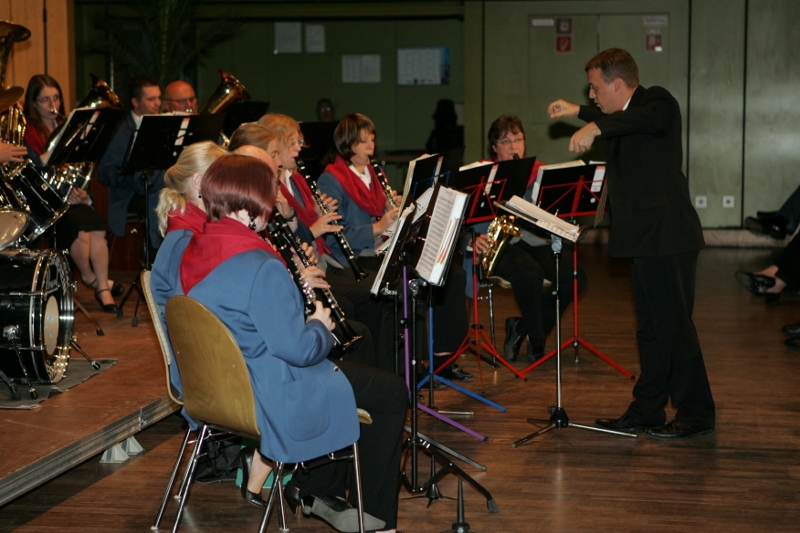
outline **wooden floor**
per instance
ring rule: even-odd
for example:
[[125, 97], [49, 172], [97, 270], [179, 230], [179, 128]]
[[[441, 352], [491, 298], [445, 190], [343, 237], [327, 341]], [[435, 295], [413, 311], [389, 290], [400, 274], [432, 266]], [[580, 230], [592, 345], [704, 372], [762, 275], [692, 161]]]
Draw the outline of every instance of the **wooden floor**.
[[[456, 460], [464, 470], [493, 495], [500, 513], [490, 513], [482, 496], [464, 484], [466, 520], [474, 530], [489, 533], [541, 531], [546, 532], [598, 531], [703, 532], [800, 531], [800, 354], [784, 349], [779, 328], [800, 319], [800, 301], [795, 295], [768, 306], [738, 287], [732, 273], [739, 268], [752, 269], [768, 264], [769, 250], [709, 249], [701, 252], [694, 314], [717, 407], [717, 432], [713, 437], [673, 443], [657, 442], [642, 436], [635, 439], [572, 428], [554, 430], [517, 449], [510, 443], [536, 429], [526, 418], [548, 418], [547, 407], [556, 403], [555, 366], [551, 361], [532, 371], [524, 383], [506, 369], [492, 370], [483, 363], [486, 397], [509, 409], [504, 413], [450, 390], [436, 392], [436, 405], [443, 410], [467, 410], [475, 413], [458, 421], [489, 438], [485, 443], [423, 414], [420, 418], [422, 432], [488, 468], [484, 472]], [[120, 465], [101, 465], [96, 457], [0, 509], [0, 531], [43, 532], [148, 531], [185, 429], [179, 417], [172, 415], [136, 435], [146, 452]], [[631, 372], [639, 373], [628, 263], [609, 259], [604, 247], [583, 245], [581, 261], [589, 276], [589, 285], [581, 301], [581, 336]], [[574, 423], [591, 425], [595, 418], [621, 415], [630, 400], [633, 382], [584, 349], [577, 364], [571, 348], [563, 354], [563, 406]], [[242, 501], [232, 484], [194, 485], [182, 525], [181, 532], [257, 531], [261, 512]], [[430, 504], [401, 489], [399, 528], [405, 532], [449, 532], [456, 517], [456, 502], [442, 498]], [[108, 357], [143, 335], [151, 336], [149, 318], [144, 316], [135, 330], [123, 319], [103, 343], [94, 342], [95, 357]], [[36, 444], [42, 437], [15, 426], [17, 449], [0, 449], [1, 460]], [[332, 529], [318, 520], [289, 517], [293, 532], [324, 532]], [[496, 303], [499, 318], [517, 311], [509, 291], [499, 291]], [[438, 486], [446, 497], [456, 497], [456, 477], [449, 475]], [[465, 356], [460, 364], [477, 375], [479, 369], [474, 356]], [[571, 335], [573, 322], [570, 311], [563, 322], [564, 335]], [[171, 503], [163, 529], [169, 529], [175, 506]], [[421, 454], [423, 480], [430, 462]], [[76, 424], [65, 411], [63, 425]], [[46, 401], [42, 409], [57, 408], [58, 404]], [[477, 378], [470, 389], [480, 390]], [[268, 531], [278, 531], [273, 520]], [[90, 381], [76, 389], [93, 387]]]

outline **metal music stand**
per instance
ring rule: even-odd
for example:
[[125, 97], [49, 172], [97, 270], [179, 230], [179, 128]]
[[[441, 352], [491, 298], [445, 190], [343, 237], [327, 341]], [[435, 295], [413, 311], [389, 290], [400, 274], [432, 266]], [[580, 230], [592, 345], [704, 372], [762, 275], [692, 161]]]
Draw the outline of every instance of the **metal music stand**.
[[[586, 165], [566, 167], [547, 170], [537, 182], [538, 201], [537, 205], [549, 213], [556, 213], [559, 218], [570, 219], [580, 216], [595, 215], [604, 181], [605, 163], [591, 163]], [[559, 345], [563, 349], [572, 344], [575, 350], [575, 363], [579, 362], [578, 349], [579, 345], [584, 347], [628, 378], [635, 380], [635, 376], [603, 353], [579, 335], [578, 252], [577, 242], [572, 248], [573, 264], [573, 336]], [[542, 364], [556, 354], [556, 348], [523, 370], [522, 374], [526, 374]]]
[[[562, 247], [562, 238], [566, 238], [576, 244], [583, 233], [583, 229], [565, 222], [531, 204], [526, 202], [525, 211], [509, 208], [509, 204], [499, 207], [544, 230], [551, 235], [551, 247], [555, 256], [556, 274], [553, 292], [556, 309], [556, 387], [557, 405], [547, 408], [551, 415], [549, 419], [549, 425], [514, 442], [511, 447], [517, 447], [550, 430], [570, 427], [636, 438], [636, 434], [577, 424], [571, 422], [562, 404], [561, 355], [560, 307], [559, 273], [559, 260]], [[542, 421], [535, 419], [527, 419], [529, 423], [536, 424]]]
[[45, 163], [50, 166], [60, 166], [65, 163], [92, 162], [98, 161], [106, 150], [112, 138], [118, 123], [123, 119], [124, 110], [111, 108], [97, 109], [75, 109], [70, 115], [67, 122], [61, 131], [56, 144]]
[[[470, 194], [470, 199], [464, 226], [493, 220], [497, 215], [496, 204], [524, 191], [535, 161], [535, 157], [523, 159], [516, 159], [500, 162], [495, 162], [463, 169], [452, 183], [454, 187]], [[472, 274], [473, 292], [473, 324], [458, 350], [444, 363], [433, 372], [438, 373], [468, 350], [472, 351], [477, 356], [481, 387], [483, 391], [483, 375], [480, 361], [483, 360], [496, 367], [499, 362], [522, 380], [526, 380], [525, 375], [520, 372], [498, 353], [479, 320], [478, 307], [479, 302], [477, 289], [478, 283], [477, 253], [473, 247], [473, 270]], [[491, 359], [484, 358], [481, 354], [481, 349], [489, 354]]]
[[[216, 141], [222, 128], [224, 114], [204, 114], [202, 115], [145, 115], [138, 130], [132, 135], [123, 166], [123, 173], [132, 175], [143, 183], [145, 212], [144, 213], [144, 235], [143, 239], [144, 253], [143, 268], [148, 270], [152, 268], [149, 215], [150, 211], [149, 196], [151, 181], [154, 172], [167, 169], [174, 164], [185, 147], [197, 142], [206, 141]], [[135, 288], [138, 293], [132, 323], [133, 328], [138, 325], [138, 305], [143, 296], [140, 271], [119, 305], [121, 310]]]
[[[439, 479], [450, 473], [454, 473], [469, 483], [487, 499], [487, 506], [491, 512], [497, 512], [498, 508], [490, 493], [450, 460], [445, 454], [457, 458], [485, 471], [486, 467], [475, 462], [428, 437], [417, 431], [418, 409], [483, 440], [487, 439], [414, 400], [416, 393], [416, 358], [413, 352], [415, 329], [416, 303], [415, 294], [424, 281], [418, 280], [409, 281], [410, 246], [414, 243], [420, 227], [411, 223], [410, 209], [402, 213], [390, 247], [375, 280], [372, 290], [373, 294], [384, 291], [400, 270], [402, 277], [403, 305], [402, 327], [404, 332], [405, 368], [406, 383], [415, 407], [411, 409], [411, 426], [405, 428], [411, 433], [405, 444], [411, 456], [411, 477], [403, 475], [403, 482], [413, 494], [425, 494], [430, 503], [442, 496], [436, 485]], [[418, 475], [418, 454], [420, 450], [427, 452], [431, 460], [431, 477], [420, 485]], [[435, 470], [437, 461], [446, 465], [438, 471]]]

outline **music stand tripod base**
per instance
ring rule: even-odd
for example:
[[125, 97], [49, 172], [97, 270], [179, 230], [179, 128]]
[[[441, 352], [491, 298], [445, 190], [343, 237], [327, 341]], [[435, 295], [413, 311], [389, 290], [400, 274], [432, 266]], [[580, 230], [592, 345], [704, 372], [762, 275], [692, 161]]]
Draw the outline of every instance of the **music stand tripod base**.
[[[563, 407], [553, 407], [551, 417], [549, 420], [549, 425], [522, 438], [512, 443], [512, 447], [517, 447], [553, 429], [559, 429], [571, 427], [588, 430], [611, 434], [636, 438], [636, 434], [632, 433], [601, 428], [572, 423], [570, 420]], [[527, 419], [527, 423], [536, 424], [542, 421], [538, 419]]]

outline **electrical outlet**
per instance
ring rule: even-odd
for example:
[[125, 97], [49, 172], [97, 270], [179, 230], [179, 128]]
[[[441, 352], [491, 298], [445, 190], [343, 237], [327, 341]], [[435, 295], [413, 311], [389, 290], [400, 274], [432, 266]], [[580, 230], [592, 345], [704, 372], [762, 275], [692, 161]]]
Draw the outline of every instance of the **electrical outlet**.
[[705, 209], [707, 206], [707, 197], [705, 196], [696, 196], [695, 199], [695, 207], [699, 209]]
[[731, 195], [727, 195], [722, 197], [722, 207], [725, 208], [734, 208], [734, 203], [735, 205], [734, 199], [735, 197]]

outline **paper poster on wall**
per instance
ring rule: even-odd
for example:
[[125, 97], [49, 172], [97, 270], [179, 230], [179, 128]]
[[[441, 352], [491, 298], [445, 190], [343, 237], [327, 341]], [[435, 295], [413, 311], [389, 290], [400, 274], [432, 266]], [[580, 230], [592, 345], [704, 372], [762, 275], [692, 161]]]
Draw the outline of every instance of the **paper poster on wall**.
[[450, 77], [450, 54], [449, 47], [410, 47], [408, 48], [398, 48], [397, 55], [397, 85], [449, 85]]
[[325, 53], [325, 26], [320, 24], [306, 24], [305, 28], [306, 52], [309, 53]]
[[380, 83], [381, 79], [381, 66], [380, 55], [365, 55], [347, 54], [342, 56], [342, 83]]
[[275, 40], [274, 53], [302, 53], [302, 24], [299, 22], [275, 22]]

